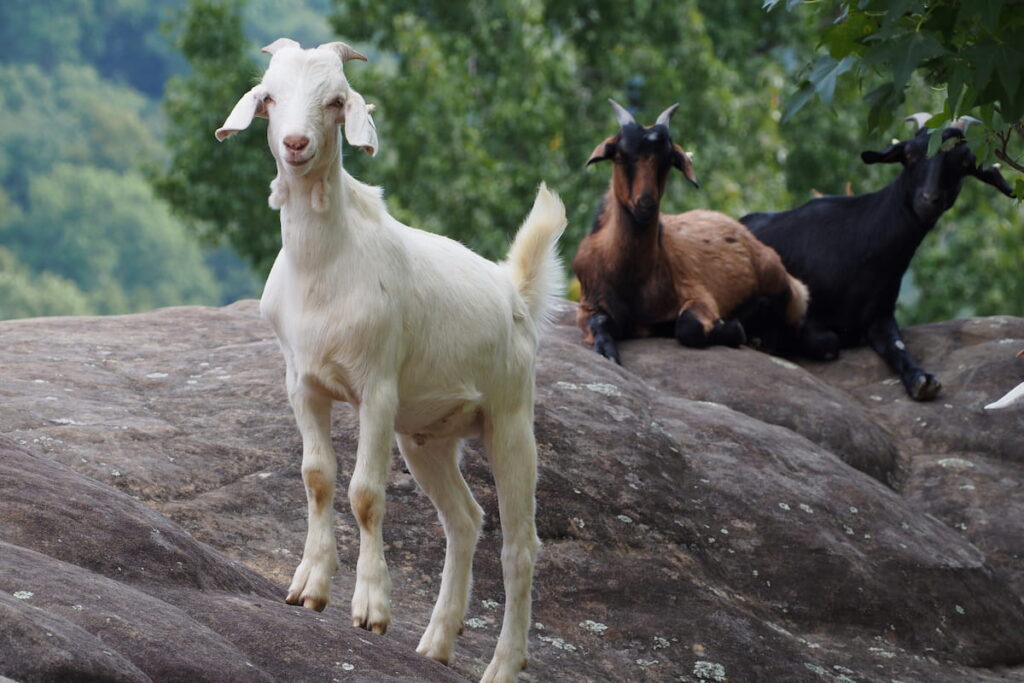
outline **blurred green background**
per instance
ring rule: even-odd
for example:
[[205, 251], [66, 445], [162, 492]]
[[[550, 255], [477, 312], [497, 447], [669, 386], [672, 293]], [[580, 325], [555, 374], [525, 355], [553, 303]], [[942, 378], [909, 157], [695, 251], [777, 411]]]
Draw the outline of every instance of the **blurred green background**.
[[[267, 62], [259, 47], [283, 35], [308, 46], [342, 38], [371, 58], [345, 66], [351, 84], [375, 105], [381, 155], [372, 159], [346, 147], [345, 166], [358, 178], [384, 187], [391, 211], [407, 224], [447, 234], [491, 258], [501, 258], [542, 179], [563, 196], [571, 221], [561, 248], [569, 261], [611, 176], [608, 166], [583, 167], [594, 146], [617, 130], [607, 97], [627, 105], [648, 125], [666, 106], [680, 102], [671, 127], [676, 141], [693, 154], [700, 191], [673, 176], [662, 207], [670, 213], [703, 206], [738, 216], [751, 211], [786, 209], [820, 193], [872, 192], [896, 177], [898, 166], [864, 166], [858, 155], [913, 132], [904, 122], [867, 134], [868, 103], [855, 82], [838, 80], [831, 108], [815, 98], [783, 123], [786, 104], [816, 53], [827, 23], [820, 13], [764, 10], [755, 0], [583, 1], [494, 0], [488, 3], [374, 0], [191, 0], [42, 0], [0, 4], [0, 280], [0, 318], [71, 314], [113, 314], [181, 304], [218, 305], [257, 295], [279, 243], [278, 217], [265, 203], [274, 170], [260, 120], [246, 133], [218, 145], [212, 134]], [[903, 288], [899, 317], [906, 324], [977, 314], [1024, 314], [1024, 235], [1020, 205], [969, 179], [958, 202], [920, 248]], [[904, 113], [941, 110], [943, 96], [918, 76], [911, 79]], [[1003, 169], [1011, 185], [1021, 176]]]

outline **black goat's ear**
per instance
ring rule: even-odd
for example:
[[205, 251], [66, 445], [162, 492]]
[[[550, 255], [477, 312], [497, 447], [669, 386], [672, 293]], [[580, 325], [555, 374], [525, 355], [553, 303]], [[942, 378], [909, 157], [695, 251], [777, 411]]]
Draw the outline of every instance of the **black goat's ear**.
[[698, 189], [700, 186], [696, 178], [693, 168], [692, 162], [688, 153], [683, 150], [678, 144], [673, 144], [672, 165], [683, 173], [686, 178]]
[[884, 163], [892, 163], [903, 162], [905, 159], [906, 142], [897, 142], [880, 151], [873, 151], [869, 150], [861, 153], [861, 158], [863, 162], [867, 164]]
[[586, 164], [587, 166], [600, 161], [611, 159], [615, 156], [617, 148], [617, 137], [612, 137], [604, 140], [596, 146]]
[[972, 171], [968, 172], [977, 178], [981, 181], [994, 187], [1007, 196], [1012, 198], [1016, 198], [1013, 190], [1001, 174], [998, 168], [991, 166], [984, 168], [978, 166]]

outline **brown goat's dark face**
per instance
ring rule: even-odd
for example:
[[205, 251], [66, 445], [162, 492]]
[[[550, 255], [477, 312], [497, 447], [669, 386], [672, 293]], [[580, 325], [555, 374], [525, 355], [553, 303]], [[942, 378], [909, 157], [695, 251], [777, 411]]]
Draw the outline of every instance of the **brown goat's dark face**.
[[674, 167], [680, 170], [695, 186], [699, 186], [694, 175], [691, 162], [683, 149], [673, 142], [667, 127], [659, 124], [649, 127], [644, 127], [636, 123], [628, 123], [621, 127], [617, 135], [604, 141], [597, 146], [586, 165], [605, 160], [612, 160], [614, 165], [612, 186], [616, 200], [629, 211], [639, 224], [645, 225], [657, 220], [661, 200], [666, 186], [669, 170]]

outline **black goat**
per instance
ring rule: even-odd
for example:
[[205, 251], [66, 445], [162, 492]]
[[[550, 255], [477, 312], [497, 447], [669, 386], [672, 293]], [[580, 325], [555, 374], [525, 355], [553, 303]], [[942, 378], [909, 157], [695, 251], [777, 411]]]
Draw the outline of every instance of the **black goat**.
[[860, 157], [866, 164], [899, 162], [905, 167], [898, 178], [881, 190], [866, 195], [822, 197], [791, 210], [777, 213], [752, 213], [740, 219], [760, 240], [777, 250], [787, 270], [809, 286], [811, 297], [805, 326], [797, 339], [778, 330], [764, 330], [759, 321], [743, 320], [751, 337], [761, 335], [777, 345], [773, 350], [826, 359], [837, 357], [840, 349], [869, 343], [900, 377], [909, 395], [916, 400], [933, 400], [942, 388], [939, 379], [923, 370], [908, 353], [894, 316], [900, 283], [917, 248], [945, 210], [953, 206], [966, 176], [973, 176], [1013, 198], [1012, 190], [996, 167], [981, 168], [963, 137], [969, 119], [962, 118], [942, 131], [943, 145], [930, 159], [927, 153], [931, 130], [923, 126], [929, 115], [919, 114], [907, 118], [921, 126], [913, 139], [894, 143], [881, 151], [864, 151]]

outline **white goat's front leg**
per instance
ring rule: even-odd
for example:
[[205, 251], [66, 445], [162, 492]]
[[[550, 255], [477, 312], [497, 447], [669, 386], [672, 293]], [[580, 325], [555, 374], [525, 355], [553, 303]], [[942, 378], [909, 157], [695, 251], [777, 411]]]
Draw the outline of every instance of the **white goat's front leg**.
[[537, 453], [533, 429], [532, 400], [518, 410], [503, 414], [497, 411], [491, 415], [484, 434], [486, 450], [491, 464], [497, 492], [503, 540], [502, 560], [505, 595], [504, 620], [494, 655], [482, 678], [482, 683], [514, 681], [527, 662], [527, 638], [531, 612], [531, 591], [534, 566], [540, 543], [536, 533], [535, 518], [535, 500]]
[[482, 525], [483, 511], [473, 497], [459, 469], [460, 439], [455, 438], [430, 440], [420, 446], [410, 436], [398, 435], [399, 446], [413, 476], [435, 505], [448, 540], [440, 590], [429, 624], [418, 645], [417, 652], [445, 664], [449, 663], [455, 639], [461, 628], [469, 599], [474, 551]]
[[360, 546], [356, 572], [356, 583], [352, 600], [352, 625], [381, 634], [385, 633], [390, 623], [390, 578], [383, 550], [382, 523], [385, 510], [385, 498], [391, 451], [394, 440], [394, 426], [397, 407], [397, 392], [391, 387], [377, 387], [363, 397], [359, 412], [359, 439], [356, 461], [349, 488], [349, 498], [352, 510], [360, 529]]
[[309, 389], [289, 369], [287, 382], [289, 397], [303, 442], [302, 475], [307, 497], [308, 515], [308, 529], [302, 559], [295, 572], [285, 602], [320, 611], [327, 605], [331, 578], [338, 565], [333, 520], [333, 501], [337, 465], [330, 439], [331, 399]]

